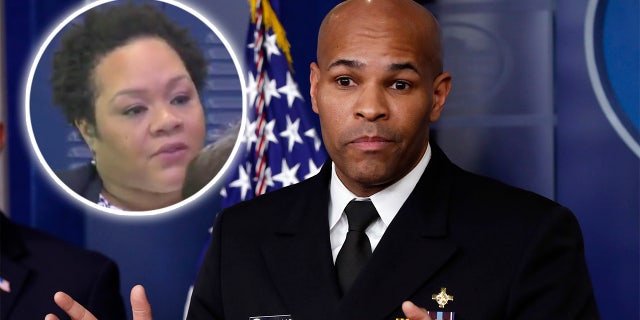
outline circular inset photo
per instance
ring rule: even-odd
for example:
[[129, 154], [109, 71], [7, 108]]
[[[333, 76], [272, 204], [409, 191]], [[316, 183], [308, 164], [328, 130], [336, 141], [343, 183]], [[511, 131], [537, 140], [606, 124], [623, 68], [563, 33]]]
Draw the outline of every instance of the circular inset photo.
[[215, 185], [230, 164], [237, 147], [246, 105], [243, 72], [239, 62], [228, 42], [214, 25], [192, 8], [173, 1], [116, 1], [94, 2], [74, 12], [52, 30], [36, 54], [27, 79], [25, 91], [25, 117], [28, 134], [36, 157], [53, 182], [74, 200], [102, 211], [123, 215], [146, 215], [167, 212], [187, 204], [204, 192], [199, 191]]

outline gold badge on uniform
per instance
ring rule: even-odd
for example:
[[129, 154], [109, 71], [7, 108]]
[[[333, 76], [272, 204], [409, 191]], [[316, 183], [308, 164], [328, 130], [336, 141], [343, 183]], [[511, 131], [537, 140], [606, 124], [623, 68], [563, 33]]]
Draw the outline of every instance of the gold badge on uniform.
[[444, 308], [447, 303], [454, 300], [454, 297], [446, 292], [447, 289], [443, 287], [438, 294], [433, 294], [432, 296], [432, 300], [435, 300], [438, 304], [440, 308]]

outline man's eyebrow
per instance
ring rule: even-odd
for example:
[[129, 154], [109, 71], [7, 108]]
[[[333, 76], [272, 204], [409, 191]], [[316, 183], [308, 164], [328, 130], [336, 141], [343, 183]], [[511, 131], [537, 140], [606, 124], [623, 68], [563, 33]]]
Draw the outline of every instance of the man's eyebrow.
[[409, 62], [405, 63], [394, 63], [392, 64], [387, 68], [391, 71], [399, 71], [403, 70], [408, 69], [415, 71], [417, 73], [419, 73], [417, 67], [413, 64]]
[[[354, 60], [343, 59], [339, 59], [331, 63], [327, 68], [328, 71], [334, 67], [340, 66], [344, 66], [350, 68], [358, 69], [362, 69], [365, 65], [364, 63]], [[393, 63], [389, 65], [387, 69], [390, 71], [399, 71], [408, 69], [418, 73], [418, 69], [413, 63], [408, 62], [404, 63]]]
[[334, 67], [341, 66], [343, 66], [351, 68], [360, 69], [364, 66], [364, 63], [353, 60], [344, 59], [340, 59], [331, 63], [327, 68], [328, 71]]

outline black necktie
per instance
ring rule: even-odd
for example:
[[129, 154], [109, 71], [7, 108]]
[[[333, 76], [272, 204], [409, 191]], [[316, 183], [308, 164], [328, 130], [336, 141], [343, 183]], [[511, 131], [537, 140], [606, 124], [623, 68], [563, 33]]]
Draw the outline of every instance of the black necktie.
[[378, 218], [378, 213], [370, 200], [364, 201], [359, 201], [351, 200], [344, 210], [347, 216], [349, 228], [345, 241], [336, 259], [336, 266], [339, 284], [343, 294], [346, 293], [356, 278], [360, 270], [366, 263], [372, 251], [370, 243], [365, 231], [369, 224], [370, 224]]

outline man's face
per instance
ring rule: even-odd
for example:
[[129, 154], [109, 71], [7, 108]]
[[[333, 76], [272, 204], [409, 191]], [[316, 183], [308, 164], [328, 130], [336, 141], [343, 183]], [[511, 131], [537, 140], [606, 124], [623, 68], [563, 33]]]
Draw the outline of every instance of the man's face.
[[[389, 23], [389, 21], [369, 21], [365, 18], [352, 18], [337, 27], [328, 27], [324, 33], [325, 43], [321, 37], [318, 53], [318, 64], [311, 64], [311, 91], [313, 110], [319, 114], [325, 146], [335, 164], [338, 176], [348, 189], [360, 196], [367, 196], [381, 190], [397, 181], [409, 172], [419, 162], [427, 147], [429, 136], [429, 123], [438, 120], [450, 80], [448, 73], [439, 76], [434, 73], [428, 60], [430, 56], [421, 35], [404, 24]], [[441, 91], [434, 96], [435, 89], [441, 90], [443, 79], [447, 88], [443, 99]]]

